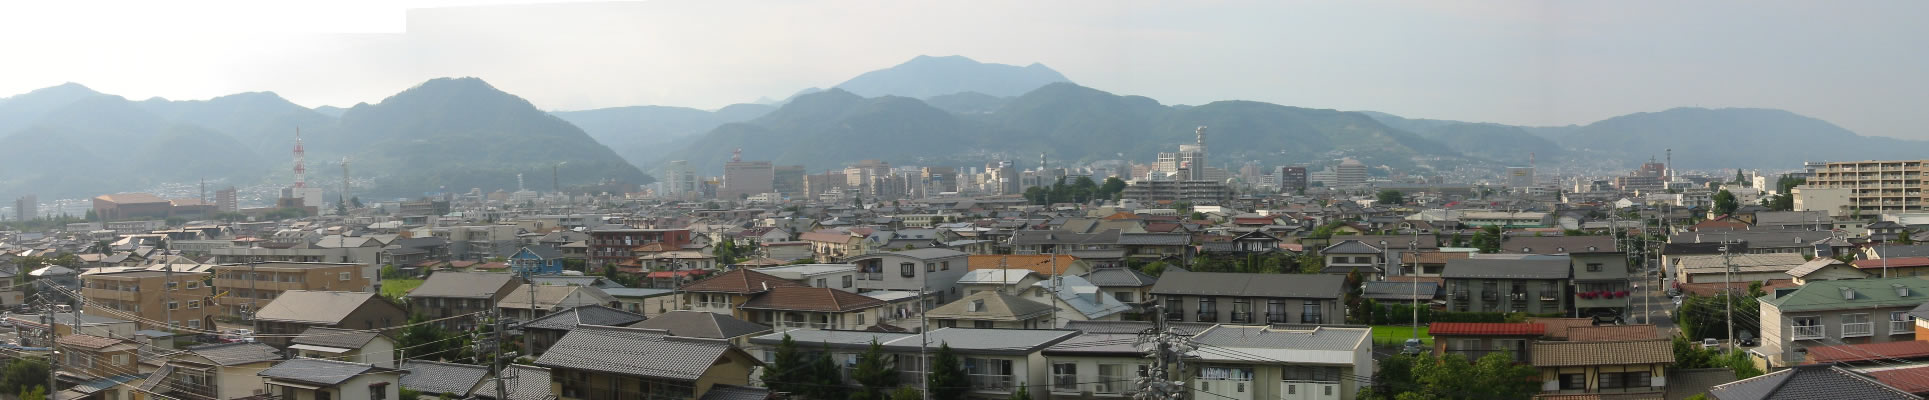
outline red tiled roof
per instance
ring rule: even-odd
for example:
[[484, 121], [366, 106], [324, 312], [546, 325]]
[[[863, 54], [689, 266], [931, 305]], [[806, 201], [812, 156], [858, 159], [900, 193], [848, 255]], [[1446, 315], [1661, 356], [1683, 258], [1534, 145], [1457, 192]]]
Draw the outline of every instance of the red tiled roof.
[[1858, 259], [1851, 264], [1860, 269], [1879, 269], [1887, 267], [1914, 267], [1929, 266], [1929, 257], [1893, 257], [1882, 259]]
[[1913, 394], [1929, 393], [1929, 366], [1914, 367], [1866, 372], [1870, 377], [1882, 383]]
[[681, 276], [685, 277], [703, 275], [709, 273], [709, 270], [683, 270], [679, 271], [653, 271], [647, 274], [647, 278], [671, 278]]
[[824, 312], [847, 312], [887, 305], [883, 301], [857, 294], [829, 288], [801, 287], [774, 287], [770, 290], [757, 295], [740, 307], [752, 309]]
[[1662, 337], [1654, 325], [1604, 325], [1600, 326], [1583, 326], [1569, 327], [1567, 331], [1568, 341], [1625, 341], [1654, 339]]
[[1531, 323], [1469, 323], [1437, 322], [1430, 325], [1428, 332], [1432, 335], [1475, 335], [1498, 336], [1540, 336], [1546, 334], [1546, 325]]
[[1929, 342], [1911, 340], [1906, 341], [1814, 347], [1807, 347], [1808, 355], [1806, 363], [1811, 364], [1881, 360], [1886, 359], [1900, 359], [1929, 357]]
[[694, 292], [714, 292], [744, 294], [764, 292], [767, 288], [790, 287], [805, 287], [806, 285], [787, 280], [771, 275], [746, 269], [738, 269], [680, 287], [677, 291]]

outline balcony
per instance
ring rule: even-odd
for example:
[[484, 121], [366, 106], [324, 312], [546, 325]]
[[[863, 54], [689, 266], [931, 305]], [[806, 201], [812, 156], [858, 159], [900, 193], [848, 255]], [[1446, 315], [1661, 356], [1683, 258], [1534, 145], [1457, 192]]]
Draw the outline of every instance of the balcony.
[[1135, 377], [1111, 375], [1099, 375], [1096, 381], [1092, 383], [1093, 393], [1098, 394], [1115, 394], [1119, 393], [1125, 388], [1133, 384]]
[[1792, 339], [1798, 340], [1825, 339], [1825, 327], [1818, 325], [1811, 325], [1805, 326], [1798, 325], [1792, 327]]
[[1301, 323], [1308, 324], [1316, 324], [1325, 323], [1324, 319], [1322, 314], [1316, 313], [1310, 314], [1302, 314]]
[[1013, 376], [1009, 375], [974, 375], [968, 375], [972, 390], [977, 391], [1010, 392], [1013, 386]]
[[1250, 324], [1254, 322], [1253, 317], [1253, 313], [1249, 312], [1232, 312], [1230, 318], [1230, 322], [1237, 324]]
[[1202, 310], [1197, 315], [1197, 322], [1218, 322], [1218, 316], [1216, 310]]
[[1842, 323], [1842, 337], [1858, 337], [1871, 336], [1873, 333], [1873, 323], [1863, 322], [1861, 323]]
[[1910, 320], [1893, 321], [1889, 321], [1889, 334], [1894, 335], [1909, 334], [1913, 333], [1913, 329], [1914, 321]]
[[1051, 388], [1053, 392], [1075, 393], [1079, 391], [1079, 380], [1076, 375], [1054, 374], [1051, 379]]
[[724, 309], [726, 310], [731, 308], [731, 304], [727, 302], [697, 302], [693, 303], [694, 307], [699, 308]]
[[1270, 324], [1282, 324], [1290, 322], [1288, 313], [1283, 312], [1265, 312], [1266, 322]]
[[863, 274], [857, 279], [863, 280], [882, 281], [883, 274], [880, 272], [868, 272]]

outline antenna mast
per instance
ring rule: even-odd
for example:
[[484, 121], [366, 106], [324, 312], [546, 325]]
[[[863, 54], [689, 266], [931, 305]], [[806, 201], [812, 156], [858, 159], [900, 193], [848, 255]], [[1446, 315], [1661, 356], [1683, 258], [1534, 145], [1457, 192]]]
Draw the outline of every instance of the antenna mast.
[[[293, 149], [295, 182], [294, 180], [294, 188], [299, 189], [305, 188], [305, 165], [304, 167], [305, 152], [298, 125], [295, 130], [295, 145]], [[300, 197], [299, 192], [295, 196]]]

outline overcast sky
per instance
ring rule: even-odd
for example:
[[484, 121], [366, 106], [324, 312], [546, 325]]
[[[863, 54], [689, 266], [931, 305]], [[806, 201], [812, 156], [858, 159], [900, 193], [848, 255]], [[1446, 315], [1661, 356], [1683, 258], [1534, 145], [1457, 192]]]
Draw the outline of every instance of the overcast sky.
[[807, 87], [829, 87], [863, 72], [895, 65], [918, 55], [964, 55], [981, 61], [1014, 64], [1044, 63], [1084, 86], [1181, 105], [1240, 98], [1304, 107], [1386, 111], [1404, 116], [1537, 125], [1582, 124], [1621, 114], [1684, 106], [1781, 108], [1830, 121], [1864, 134], [1929, 140], [1929, 112], [1921, 112], [1929, 85], [1927, 2], [1678, 2], [1438, 2], [1122, 1], [1116, 0], [907, 2], [898, 0], [672, 1], [531, 4], [527, 1], [442, 0], [363, 1], [76, 1], [11, 2], [0, 6], [0, 97], [70, 81], [131, 98], [201, 99], [243, 91], [273, 91], [306, 107], [372, 102], [433, 77], [478, 76], [545, 109], [564, 110], [647, 104], [713, 108], [763, 97], [781, 98]]

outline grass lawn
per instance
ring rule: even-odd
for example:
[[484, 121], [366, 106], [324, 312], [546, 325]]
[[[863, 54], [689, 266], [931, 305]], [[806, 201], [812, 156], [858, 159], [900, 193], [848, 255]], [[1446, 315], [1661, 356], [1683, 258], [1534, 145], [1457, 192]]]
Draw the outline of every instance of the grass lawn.
[[421, 285], [424, 280], [420, 279], [387, 279], [382, 280], [381, 295], [385, 297], [394, 298], [399, 298], [405, 295], [411, 290]]
[[[1413, 338], [1413, 328], [1409, 325], [1372, 325], [1372, 332], [1375, 343], [1398, 345], [1402, 344], [1408, 339]], [[1428, 347], [1432, 347], [1432, 339], [1427, 331], [1427, 327], [1423, 326], [1419, 328], [1419, 336], [1422, 342]]]

